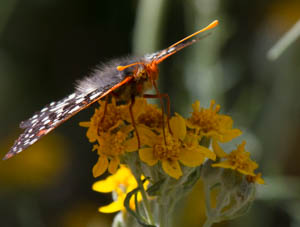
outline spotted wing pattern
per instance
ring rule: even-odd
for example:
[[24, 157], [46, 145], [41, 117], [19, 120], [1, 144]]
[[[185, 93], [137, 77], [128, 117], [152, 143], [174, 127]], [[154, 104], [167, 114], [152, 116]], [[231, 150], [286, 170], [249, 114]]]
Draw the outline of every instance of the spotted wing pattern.
[[10, 150], [3, 159], [7, 159], [19, 153], [37, 141], [42, 137], [47, 134], [58, 126], [65, 121], [80, 111], [99, 99], [106, 94], [109, 89], [105, 89], [101, 88], [103, 89], [98, 89], [88, 94], [74, 93], [57, 102], [53, 102], [46, 106], [40, 111], [36, 113], [29, 119], [23, 122], [19, 126], [25, 130], [15, 142]]

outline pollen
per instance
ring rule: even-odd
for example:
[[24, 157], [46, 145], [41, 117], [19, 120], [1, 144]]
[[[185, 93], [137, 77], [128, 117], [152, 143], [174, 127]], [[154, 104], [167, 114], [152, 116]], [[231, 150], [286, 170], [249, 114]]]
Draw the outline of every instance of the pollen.
[[245, 151], [245, 140], [243, 143], [238, 146], [236, 150], [234, 150], [227, 156], [228, 162], [229, 162], [231, 166], [233, 166], [237, 169], [243, 170], [251, 172], [258, 167], [257, 163], [251, 160], [250, 157], [250, 153]]
[[[105, 104], [102, 104], [98, 111], [99, 111], [99, 113], [94, 115], [96, 118], [95, 124], [96, 122], [97, 124], [98, 133], [99, 132], [107, 132], [115, 126], [121, 119], [121, 110], [120, 112], [121, 106], [116, 106], [116, 103], [114, 99], [113, 98], [113, 102], [109, 104], [107, 104], [107, 108], [106, 113], [104, 109], [105, 108]], [[105, 112], [105, 116], [104, 113], [104, 111]]]
[[125, 153], [124, 145], [123, 144], [126, 139], [128, 136], [128, 135], [121, 131], [119, 131], [113, 134], [109, 133], [103, 133], [100, 138], [99, 141], [100, 147], [99, 145], [100, 151], [99, 149], [100, 153], [101, 153], [109, 157], [118, 156], [123, 154], [124, 153]]
[[178, 160], [181, 146], [180, 141], [177, 139], [168, 134], [166, 136], [166, 145], [163, 136], [160, 136], [158, 142], [158, 143], [153, 146], [153, 150], [154, 156], [156, 159], [163, 160], [173, 159]]
[[196, 101], [192, 106], [193, 110], [191, 117], [186, 120], [186, 123], [189, 128], [194, 130], [198, 136], [200, 140], [203, 137], [212, 138], [213, 144], [216, 144], [216, 142], [222, 142], [222, 143], [231, 141], [233, 139], [242, 134], [241, 130], [233, 128], [233, 121], [231, 117], [227, 115], [219, 114], [220, 109], [220, 105], [216, 105], [214, 100], [212, 100], [209, 108], [206, 109], [200, 106], [200, 102]]
[[94, 114], [91, 118], [89, 122], [82, 122], [81, 121], [80, 126], [84, 127], [88, 127], [87, 136], [90, 142], [94, 142], [101, 137], [103, 133], [109, 132], [113, 130], [119, 126], [122, 121], [122, 114], [127, 106], [120, 106], [116, 105], [116, 103], [115, 99], [112, 99], [112, 102], [108, 104], [105, 103], [105, 101], [100, 101], [100, 106], [97, 110], [96, 108]]
[[253, 172], [258, 168], [258, 164], [250, 158], [250, 153], [245, 150], [246, 141], [243, 141], [242, 144], [238, 145], [236, 150], [234, 150], [224, 157], [224, 161], [217, 163], [211, 165], [214, 167], [229, 168], [237, 171], [245, 175], [253, 176], [257, 175]]
[[137, 121], [139, 124], [143, 124], [150, 128], [162, 128], [163, 124], [162, 119], [162, 112], [154, 105], [149, 104], [145, 107], [145, 111], [139, 115]]
[[219, 130], [220, 120], [218, 113], [220, 110], [220, 105], [215, 106], [215, 102], [216, 101], [212, 100], [209, 108], [208, 109], [200, 108], [200, 102], [195, 102], [192, 106], [194, 111], [193, 111], [192, 115], [188, 120], [190, 123], [199, 127], [202, 132], [206, 133], [212, 131]]

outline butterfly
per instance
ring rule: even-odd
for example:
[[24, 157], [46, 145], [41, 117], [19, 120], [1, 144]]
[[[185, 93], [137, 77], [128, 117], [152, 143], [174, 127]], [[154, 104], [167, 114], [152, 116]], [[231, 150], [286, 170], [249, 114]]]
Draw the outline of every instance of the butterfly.
[[74, 93], [71, 94], [59, 101], [53, 102], [47, 105], [41, 110], [37, 112], [29, 119], [20, 123], [20, 128], [25, 130], [14, 143], [9, 152], [5, 155], [4, 160], [10, 158], [19, 153], [36, 142], [41, 138], [46, 135], [67, 120], [82, 110], [86, 108], [95, 102], [113, 93], [120, 99], [126, 102], [133, 100], [134, 102], [134, 97], [143, 95], [145, 90], [154, 87], [157, 93], [157, 98], [160, 94], [155, 81], [158, 79], [158, 65], [167, 58], [184, 48], [191, 45], [201, 38], [191, 38], [203, 32], [211, 29], [218, 25], [218, 21], [216, 20], [204, 28], [177, 42], [167, 48], [152, 54], [147, 54], [138, 58], [122, 58], [113, 60], [95, 69], [92, 74], [77, 82]]

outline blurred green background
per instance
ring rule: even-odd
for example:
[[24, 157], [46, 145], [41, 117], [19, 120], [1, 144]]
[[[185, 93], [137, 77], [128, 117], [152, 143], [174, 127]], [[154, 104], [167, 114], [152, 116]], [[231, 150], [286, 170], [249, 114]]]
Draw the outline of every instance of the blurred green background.
[[[222, 106], [222, 113], [229, 114], [233, 117], [236, 127], [243, 130], [243, 136], [233, 141], [230, 148], [243, 140], [247, 140], [247, 149], [260, 165], [266, 184], [258, 188], [258, 197], [248, 214], [233, 221], [224, 222], [221, 226], [292, 226], [300, 226], [300, 141], [300, 40], [296, 40], [274, 61], [267, 59], [267, 53], [275, 44], [300, 18], [300, 0], [258, 0], [247, 1], [195, 0], [130, 0], [126, 1], [74, 0], [0, 0], [0, 139], [1, 157], [7, 152], [21, 131], [18, 127], [19, 122], [28, 118], [36, 111], [52, 101], [60, 99], [72, 92], [74, 81], [89, 73], [94, 66], [112, 58], [130, 54], [141, 55], [163, 49], [218, 18], [220, 24], [210, 35], [196, 44], [173, 56], [161, 64], [159, 82], [161, 91], [170, 94], [172, 111], [187, 116], [191, 110], [191, 104], [197, 99], [206, 107], [212, 98]], [[0, 163], [0, 227], [55, 226], [109, 226], [114, 215], [103, 215], [97, 212], [97, 206], [109, 203], [111, 196], [91, 191], [91, 185], [96, 181], [91, 174], [92, 167], [97, 160], [97, 154], [91, 152], [92, 146], [85, 137], [86, 129], [78, 127], [78, 122], [88, 120], [93, 112], [93, 106], [74, 117], [32, 147], [13, 158]], [[200, 185], [177, 210], [180, 226], [199, 226], [204, 218]]]

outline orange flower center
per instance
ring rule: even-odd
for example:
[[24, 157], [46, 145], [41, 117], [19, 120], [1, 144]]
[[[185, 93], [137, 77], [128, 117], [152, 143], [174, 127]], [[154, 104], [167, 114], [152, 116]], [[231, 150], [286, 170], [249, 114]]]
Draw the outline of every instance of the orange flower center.
[[194, 111], [189, 119], [190, 122], [194, 125], [196, 125], [201, 128], [201, 131], [205, 132], [205, 133], [210, 131], [217, 130], [219, 127], [219, 118], [218, 113], [220, 109], [220, 107], [218, 104], [214, 109], [214, 102], [212, 102], [209, 109], [205, 109], [201, 108], [200, 111]]
[[234, 150], [226, 157], [232, 166], [234, 166], [238, 169], [241, 169], [249, 172], [253, 172], [258, 166], [256, 163], [250, 160], [250, 153], [244, 150], [245, 142], [242, 143], [242, 144], [238, 146], [237, 150]]
[[107, 109], [104, 117], [104, 107], [100, 114], [97, 114], [98, 118], [97, 120], [97, 124], [98, 132], [106, 132], [114, 126], [119, 122], [121, 118], [121, 114], [120, 107], [117, 106], [113, 104], [109, 104], [107, 105]]
[[228, 159], [231, 165], [241, 169], [249, 169], [249, 165], [248, 163], [249, 157], [243, 154], [233, 154], [236, 152], [231, 152], [233, 153], [229, 154]]
[[107, 133], [103, 133], [99, 139], [99, 145], [100, 143], [99, 150], [100, 148], [100, 153], [104, 154], [104, 155], [112, 157], [121, 155], [126, 152], [123, 144], [125, 141], [128, 135], [120, 131], [119, 131], [113, 134]]
[[173, 159], [178, 159], [179, 154], [181, 146], [180, 141], [172, 136], [168, 134], [166, 136], [166, 140], [167, 146], [165, 143], [163, 136], [160, 136], [160, 138], [159, 143], [158, 143], [153, 146], [154, 156], [156, 158], [160, 160]]
[[152, 105], [147, 105], [146, 108], [145, 112], [139, 115], [137, 122], [141, 124], [143, 124], [151, 128], [161, 128], [162, 126], [162, 115], [161, 111], [156, 108], [156, 107]]

